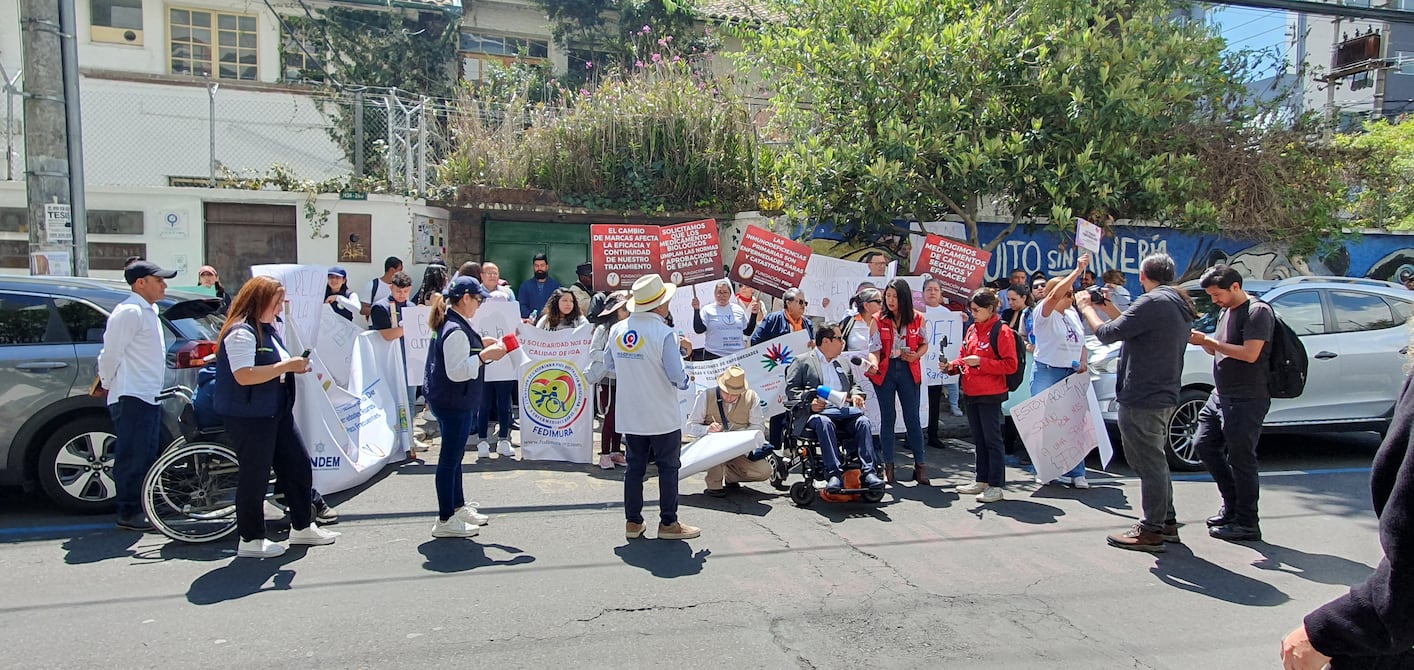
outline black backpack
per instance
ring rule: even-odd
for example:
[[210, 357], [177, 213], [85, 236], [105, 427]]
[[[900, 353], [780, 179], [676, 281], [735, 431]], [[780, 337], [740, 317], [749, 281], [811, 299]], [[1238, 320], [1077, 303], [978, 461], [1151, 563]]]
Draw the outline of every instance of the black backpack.
[[1296, 334], [1273, 310], [1274, 324], [1273, 333], [1269, 343], [1270, 351], [1268, 366], [1268, 390], [1271, 398], [1296, 398], [1302, 394], [1307, 380], [1309, 361], [1304, 345]]
[[[1015, 371], [1006, 376], [1008, 390], [1014, 392], [1022, 385], [1025, 376], [1026, 356], [1026, 344], [1021, 334], [1015, 330], [1011, 330], [1015, 341], [1016, 354], [1018, 363]], [[999, 317], [991, 329], [990, 338], [992, 350], [995, 356], [1000, 358], [998, 345], [1001, 329], [1004, 324]]]

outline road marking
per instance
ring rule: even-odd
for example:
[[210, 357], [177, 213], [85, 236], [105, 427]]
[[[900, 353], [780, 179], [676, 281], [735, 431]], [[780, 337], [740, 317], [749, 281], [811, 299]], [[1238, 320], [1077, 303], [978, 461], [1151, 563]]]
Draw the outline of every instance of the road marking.
[[[1372, 469], [1368, 467], [1329, 468], [1306, 470], [1291, 470], [1269, 471], [1259, 473], [1260, 478], [1300, 476], [1315, 476], [1348, 474], [1369, 473]], [[1211, 476], [1204, 473], [1192, 473], [1190, 474], [1171, 475], [1172, 480], [1178, 482], [1212, 482]], [[1087, 481], [1094, 483], [1137, 481], [1138, 476], [1124, 476], [1120, 477], [1103, 477], [1097, 478], [1087, 477]]]
[[111, 522], [102, 524], [84, 524], [7, 528], [0, 528], [0, 537], [26, 536], [56, 534], [68, 535], [78, 532], [117, 529]]

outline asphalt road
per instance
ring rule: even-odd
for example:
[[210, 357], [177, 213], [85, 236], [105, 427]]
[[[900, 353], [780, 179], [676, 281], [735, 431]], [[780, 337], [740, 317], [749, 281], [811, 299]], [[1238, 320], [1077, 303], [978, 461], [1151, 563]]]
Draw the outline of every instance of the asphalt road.
[[1310, 610], [1366, 577], [1381, 556], [1368, 494], [1368, 465], [1378, 440], [1366, 434], [1264, 440], [1263, 514], [1266, 543], [1232, 544], [1207, 538], [1201, 520], [1218, 507], [1216, 490], [1200, 477], [1183, 477], [1174, 485], [1184, 542], [1160, 557], [1108, 548], [1103, 537], [1132, 523], [1139, 489], [1122, 466], [1092, 473], [1091, 491], [1035, 486], [1014, 469], [1007, 502], [984, 506], [950, 491], [971, 478], [972, 453], [965, 449], [929, 450], [934, 486], [899, 485], [879, 504], [824, 504], [801, 510], [763, 483], [723, 501], [701, 495], [702, 476], [684, 481], [682, 518], [705, 531], [692, 541], [623, 540], [622, 469], [493, 459], [468, 467], [467, 491], [493, 519], [476, 540], [433, 540], [433, 466], [413, 462], [391, 470], [358, 492], [332, 497], [342, 514], [339, 543], [264, 561], [233, 558], [234, 542], [191, 546], [111, 529], [108, 518], [64, 516], [30, 495], [0, 493], [0, 666], [18, 668], [269, 667], [334, 668], [546, 667], [911, 668], [921, 666], [1011, 668], [1276, 668], [1279, 641]]

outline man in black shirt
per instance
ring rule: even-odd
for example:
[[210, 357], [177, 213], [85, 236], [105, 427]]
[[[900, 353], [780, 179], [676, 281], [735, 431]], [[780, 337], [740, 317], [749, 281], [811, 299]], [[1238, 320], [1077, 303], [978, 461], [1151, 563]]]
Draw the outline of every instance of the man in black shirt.
[[1207, 519], [1211, 537], [1232, 541], [1261, 539], [1258, 518], [1259, 481], [1256, 447], [1271, 400], [1268, 385], [1269, 343], [1275, 326], [1275, 316], [1270, 306], [1252, 299], [1242, 288], [1240, 273], [1221, 263], [1208, 270], [1201, 279], [1201, 286], [1217, 306], [1223, 308], [1213, 337], [1195, 330], [1190, 334], [1190, 343], [1201, 347], [1214, 357], [1215, 386], [1199, 416], [1195, 444], [1199, 456], [1220, 490], [1224, 505], [1217, 515]]

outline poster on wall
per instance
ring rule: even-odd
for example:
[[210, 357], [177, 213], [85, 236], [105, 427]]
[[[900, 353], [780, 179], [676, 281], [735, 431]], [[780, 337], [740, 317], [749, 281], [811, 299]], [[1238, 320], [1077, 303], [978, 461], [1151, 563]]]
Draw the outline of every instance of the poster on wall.
[[31, 253], [31, 271], [34, 276], [71, 276], [72, 258], [71, 252], [65, 251], [37, 251]]
[[414, 255], [413, 264], [427, 264], [437, 260], [444, 260], [446, 253], [446, 221], [422, 215], [415, 215]]
[[915, 271], [916, 275], [935, 278], [941, 282], [944, 295], [964, 303], [970, 299], [971, 293], [982, 285], [991, 253], [935, 234], [928, 234]]
[[338, 236], [337, 240], [338, 248], [338, 263], [372, 263], [372, 257], [371, 214], [338, 213]]
[[813, 252], [809, 246], [759, 227], [751, 226], [746, 229], [731, 271], [732, 280], [778, 298], [789, 288], [799, 287], [805, 275], [807, 264]]

